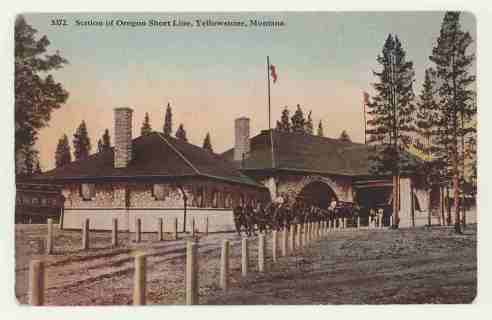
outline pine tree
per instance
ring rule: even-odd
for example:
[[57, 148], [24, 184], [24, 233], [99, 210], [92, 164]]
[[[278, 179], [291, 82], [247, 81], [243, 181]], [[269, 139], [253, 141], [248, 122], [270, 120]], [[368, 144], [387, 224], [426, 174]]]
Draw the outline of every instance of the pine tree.
[[343, 130], [340, 135], [339, 140], [340, 140], [344, 142], [352, 142], [350, 137], [346, 131], [347, 130]]
[[305, 132], [305, 122], [304, 114], [299, 104], [297, 104], [297, 108], [294, 114], [291, 119], [292, 124], [291, 128], [292, 132], [304, 134]]
[[141, 128], [141, 136], [143, 136], [148, 135], [152, 133], [152, 129], [150, 123], [149, 115], [146, 111], [144, 121]]
[[317, 135], [321, 137], [324, 137], [324, 132], [322, 122], [320, 119], [318, 126]]
[[186, 132], [183, 126], [183, 124], [180, 124], [177, 130], [175, 135], [178, 140], [181, 140], [186, 142], [188, 141], [186, 136]]
[[33, 173], [36, 174], [41, 174], [42, 172], [42, 171], [39, 159], [38, 159], [36, 163], [36, 166]]
[[[438, 141], [438, 130], [439, 106], [436, 100], [437, 92], [435, 88], [435, 72], [431, 69], [425, 70], [425, 77], [422, 90], [417, 105], [416, 122], [417, 136], [417, 140], [414, 144], [418, 145], [418, 148], [423, 157], [418, 169], [424, 177], [423, 181], [428, 193], [430, 194], [432, 187], [440, 178], [440, 160], [435, 156], [441, 146]], [[431, 226], [431, 198], [428, 197], [427, 209], [428, 213], [428, 225]]]
[[103, 150], [110, 150], [111, 148], [111, 137], [110, 139], [109, 129], [105, 129], [105, 131], [102, 137], [102, 144]]
[[[91, 148], [90, 138], [89, 137], [85, 121], [82, 121], [77, 129], [73, 139], [74, 155], [76, 160], [80, 160], [85, 159], [89, 156]], [[104, 140], [103, 143], [104, 146]]]
[[281, 131], [282, 132], [290, 132], [291, 130], [290, 121], [290, 117], [289, 113], [290, 113], [287, 106], [286, 105], [284, 109], [282, 112], [280, 123], [278, 120], [277, 123], [277, 130]]
[[49, 72], [62, 68], [68, 62], [57, 52], [49, 54], [47, 53], [50, 42], [45, 35], [37, 39], [37, 31], [28, 24], [23, 16], [19, 15], [15, 22], [14, 38], [15, 44], [14, 60], [15, 64], [14, 78], [15, 104], [15, 158], [16, 172], [20, 173], [26, 167], [25, 156], [27, 151], [32, 149], [38, 137], [38, 131], [49, 124], [52, 110], [58, 109], [65, 103], [68, 97], [68, 93], [63, 87], [61, 83], [56, 82], [54, 78]]
[[452, 178], [453, 197], [454, 201], [453, 208], [455, 215], [455, 232], [461, 233], [459, 204], [460, 190], [460, 161], [459, 138], [464, 141], [466, 134], [474, 134], [474, 128], [467, 128], [462, 124], [473, 119], [476, 113], [476, 108], [474, 102], [474, 91], [469, 87], [475, 82], [475, 76], [470, 74], [469, 70], [475, 58], [474, 54], [468, 54], [469, 47], [473, 41], [470, 34], [462, 30], [459, 20], [460, 12], [446, 12], [441, 27], [440, 34], [429, 59], [434, 63], [439, 84], [439, 91], [441, 110], [442, 110], [440, 122], [447, 122], [448, 156], [450, 163], [449, 171]]
[[308, 115], [308, 118], [305, 124], [305, 133], [308, 134], [313, 135], [314, 131], [312, 118], [311, 117], [312, 111], [310, 111]]
[[368, 123], [369, 127], [366, 132], [371, 138], [370, 143], [376, 145], [376, 152], [370, 158], [373, 164], [371, 171], [375, 174], [391, 174], [393, 178], [393, 210], [395, 227], [399, 225], [399, 197], [398, 188], [400, 171], [408, 169], [407, 157], [401, 157], [402, 150], [411, 143], [411, 134], [415, 129], [413, 122], [413, 115], [415, 108], [413, 103], [414, 97], [413, 87], [414, 77], [413, 63], [406, 60], [406, 54], [398, 37], [389, 35], [386, 40], [382, 50], [382, 55], [377, 56], [377, 61], [383, 69], [379, 72], [372, 72], [379, 81], [373, 84], [376, 93], [371, 102], [367, 104], [370, 119]]
[[165, 136], [170, 136], [172, 133], [172, 110], [170, 104], [169, 102], [166, 109], [164, 125], [163, 130]]
[[56, 167], [60, 167], [71, 162], [71, 152], [69, 143], [68, 138], [66, 134], [64, 134], [59, 140], [57, 146], [55, 154], [55, 165]]
[[207, 133], [204, 139], [203, 144], [203, 149], [207, 150], [211, 152], [213, 152], [213, 150], [211, 142], [211, 138], [209, 133]]
[[98, 153], [100, 153], [104, 151], [104, 149], [103, 144], [101, 139], [98, 139], [98, 145], [97, 143]]

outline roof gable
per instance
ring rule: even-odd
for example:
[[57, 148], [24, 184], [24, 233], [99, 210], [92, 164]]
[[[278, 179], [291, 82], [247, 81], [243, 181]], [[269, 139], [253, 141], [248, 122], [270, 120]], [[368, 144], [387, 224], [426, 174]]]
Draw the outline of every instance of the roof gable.
[[132, 159], [126, 168], [115, 168], [113, 164], [114, 154], [114, 148], [90, 156], [86, 159], [72, 162], [62, 167], [53, 169], [35, 177], [36, 180], [77, 180], [106, 178], [111, 179], [123, 178], [127, 179], [151, 177], [155, 178], [166, 177], [203, 176], [238, 183], [248, 184], [258, 187], [257, 183], [237, 170], [227, 161], [220, 156], [186, 142], [178, 140], [172, 137], [166, 137], [157, 131], [148, 135], [135, 138], [132, 143]]

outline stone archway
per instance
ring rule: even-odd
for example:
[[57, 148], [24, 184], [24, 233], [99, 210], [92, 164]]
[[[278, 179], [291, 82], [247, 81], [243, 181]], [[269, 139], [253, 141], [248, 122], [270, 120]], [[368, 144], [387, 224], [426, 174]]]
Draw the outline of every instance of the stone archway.
[[321, 181], [313, 181], [304, 186], [301, 191], [297, 195], [296, 200], [301, 201], [308, 205], [313, 205], [322, 208], [327, 208], [333, 199], [338, 200], [338, 198], [334, 190], [327, 184]]

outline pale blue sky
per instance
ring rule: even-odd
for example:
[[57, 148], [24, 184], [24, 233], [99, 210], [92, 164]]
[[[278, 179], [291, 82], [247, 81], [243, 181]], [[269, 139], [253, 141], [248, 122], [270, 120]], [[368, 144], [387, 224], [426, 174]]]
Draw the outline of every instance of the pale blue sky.
[[[318, 13], [218, 14], [98, 14], [25, 14], [26, 20], [42, 34], [46, 34], [51, 42], [50, 48], [59, 50], [71, 63], [55, 74], [56, 79], [62, 82], [70, 93], [69, 101], [61, 110], [54, 112], [50, 127], [42, 130], [39, 143], [42, 168], [52, 168], [57, 139], [65, 132], [71, 140], [76, 127], [82, 119], [86, 119], [95, 151], [96, 141], [106, 127], [112, 131], [112, 111], [114, 107], [129, 106], [135, 109], [134, 136], [138, 136], [144, 113], [149, 112], [154, 129], [162, 130], [163, 108], [169, 100], [173, 106], [175, 127], [182, 122], [192, 143], [200, 145], [207, 131], [211, 132], [213, 146], [217, 152], [224, 151], [233, 145], [233, 119], [239, 116], [250, 116], [253, 135], [267, 127], [266, 88], [266, 55], [276, 65], [279, 78], [278, 83], [272, 86], [272, 119], [278, 118], [283, 106], [288, 105], [292, 109], [298, 102], [307, 111], [312, 110], [315, 124], [322, 119], [326, 136], [337, 136], [345, 128], [354, 141], [363, 141], [362, 91], [372, 92], [371, 84], [374, 80], [371, 70], [377, 68], [376, 59], [388, 34], [397, 34], [407, 52], [407, 58], [415, 63], [417, 95], [426, 67], [430, 66], [428, 57], [437, 38], [444, 12], [371, 12], [331, 13]], [[248, 21], [252, 19], [283, 20], [287, 26], [278, 28], [194, 28], [122, 27], [118, 28], [78, 27], [74, 25], [75, 19], [88, 20], [122, 19], [126, 20], [219, 19], [223, 17]], [[461, 18], [462, 26], [476, 39], [475, 20], [471, 14], [464, 13]], [[50, 26], [50, 20], [64, 16], [71, 26], [67, 27]]]

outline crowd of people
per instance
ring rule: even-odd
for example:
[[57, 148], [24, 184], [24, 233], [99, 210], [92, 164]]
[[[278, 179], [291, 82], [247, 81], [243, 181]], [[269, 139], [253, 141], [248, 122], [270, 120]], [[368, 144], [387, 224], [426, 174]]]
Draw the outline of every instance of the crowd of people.
[[357, 213], [351, 203], [338, 202], [333, 198], [328, 208], [322, 208], [299, 199], [293, 202], [285, 201], [282, 196], [273, 201], [265, 204], [259, 203], [255, 206], [248, 204], [234, 208], [234, 219], [236, 230], [239, 235], [243, 232], [248, 236], [256, 234], [256, 231], [263, 232], [267, 230], [281, 230], [284, 228], [290, 228], [290, 224], [300, 224], [310, 222], [328, 221], [333, 220], [336, 222], [338, 218], [353, 218]]

